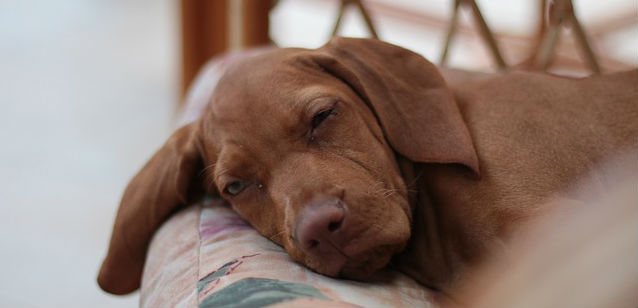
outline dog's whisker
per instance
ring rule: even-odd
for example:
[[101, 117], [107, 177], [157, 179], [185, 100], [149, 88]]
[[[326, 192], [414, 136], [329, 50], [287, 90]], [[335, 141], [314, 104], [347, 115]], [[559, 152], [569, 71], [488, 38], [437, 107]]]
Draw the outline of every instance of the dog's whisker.
[[[418, 174], [414, 178], [407, 186], [408, 187], [413, 187], [421, 177], [423, 174], [424, 173], [423, 170], [420, 170]], [[407, 191], [412, 191], [410, 190], [409, 190]]]
[[216, 186], [213, 178], [209, 176], [206, 176], [205, 179], [205, 186], [208, 191], [212, 191], [216, 189]]
[[399, 191], [396, 189], [389, 189], [388, 191], [387, 189], [383, 196], [385, 198], [387, 198], [397, 193]]
[[200, 176], [204, 175], [205, 178], [204, 181], [205, 188], [209, 191], [211, 191], [214, 187], [214, 181], [213, 177], [208, 175], [207, 172], [210, 169], [215, 167], [217, 163], [214, 163], [207, 166], [201, 170], [198, 174], [198, 176]]
[[204, 174], [207, 170], [216, 166], [216, 163], [212, 163], [214, 164], [211, 164], [207, 166], [200, 171], [198, 175], [200, 176]]
[[274, 241], [274, 238], [282, 235], [286, 232], [285, 231], [281, 231], [281, 232], [275, 234], [269, 237], [269, 240]]
[[394, 189], [390, 189], [382, 187], [379, 188], [373, 191], [372, 189], [377, 187], [379, 184], [383, 185], [384, 183], [379, 181], [372, 185], [370, 186], [367, 192], [369, 196], [375, 196], [380, 194], [385, 197], [385, 195], [389, 192], [394, 191]]
[[372, 195], [372, 190], [376, 189], [378, 185], [379, 186], [383, 186], [385, 184], [381, 181], [376, 181], [373, 185], [369, 186], [367, 192], [368, 194]]

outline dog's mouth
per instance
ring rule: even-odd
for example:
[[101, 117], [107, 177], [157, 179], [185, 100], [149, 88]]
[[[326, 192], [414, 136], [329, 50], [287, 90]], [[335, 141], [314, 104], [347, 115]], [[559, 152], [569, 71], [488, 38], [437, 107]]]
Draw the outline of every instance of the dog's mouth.
[[282, 245], [293, 259], [319, 273], [333, 277], [340, 277], [358, 280], [366, 280], [388, 264], [394, 255], [402, 251], [407, 244], [411, 233], [411, 218], [406, 200], [397, 195], [394, 200], [384, 200], [380, 204], [378, 199], [365, 195], [363, 198], [346, 200], [339, 198], [327, 198], [316, 200], [289, 217], [284, 231], [287, 235], [283, 237]]
[[338, 276], [341, 277], [358, 280], [367, 280], [372, 277], [374, 273], [385, 267], [390, 261], [393, 255], [397, 253], [403, 249], [403, 245], [380, 245], [348, 258], [348, 260], [341, 269]]
[[371, 238], [366, 244], [359, 240], [353, 241], [358, 243], [351, 245], [344, 245], [343, 249], [332, 245], [330, 250], [320, 255], [307, 254], [299, 261], [318, 273], [328, 276], [338, 278], [345, 278], [357, 280], [367, 280], [387, 265], [395, 254], [403, 250], [406, 241], [397, 239], [396, 243], [386, 244], [379, 245], [379, 238]]

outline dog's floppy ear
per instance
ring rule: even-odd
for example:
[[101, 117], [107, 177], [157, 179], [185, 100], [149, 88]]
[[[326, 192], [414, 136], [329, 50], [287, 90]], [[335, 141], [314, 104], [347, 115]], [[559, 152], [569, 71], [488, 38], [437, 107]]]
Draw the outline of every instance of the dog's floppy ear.
[[132, 180], [125, 191], [117, 214], [108, 252], [98, 275], [98, 283], [103, 290], [115, 294], [124, 294], [132, 292], [139, 287], [148, 246], [154, 232], [174, 210], [186, 202], [195, 187], [201, 187], [201, 181], [197, 180], [202, 163], [197, 128], [197, 123], [191, 123], [177, 130], [146, 164]]
[[467, 128], [451, 93], [437, 68], [421, 56], [403, 48], [372, 39], [358, 39], [337, 37], [316, 51], [314, 61], [329, 73], [349, 84], [362, 98], [375, 113], [391, 146], [400, 154], [414, 161], [437, 163], [457, 163], [465, 165], [479, 175], [479, 165], [477, 155]]

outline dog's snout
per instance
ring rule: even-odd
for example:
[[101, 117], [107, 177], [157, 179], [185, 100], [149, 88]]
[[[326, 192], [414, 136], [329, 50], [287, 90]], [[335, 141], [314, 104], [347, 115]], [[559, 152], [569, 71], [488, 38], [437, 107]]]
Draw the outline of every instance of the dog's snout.
[[315, 255], [322, 255], [331, 254], [335, 249], [339, 249], [341, 245], [340, 241], [339, 232], [342, 227], [345, 216], [345, 211], [344, 207], [340, 201], [337, 200], [333, 201], [326, 201], [308, 206], [301, 212], [298, 221], [296, 231], [296, 237], [300, 245], [302, 250]]

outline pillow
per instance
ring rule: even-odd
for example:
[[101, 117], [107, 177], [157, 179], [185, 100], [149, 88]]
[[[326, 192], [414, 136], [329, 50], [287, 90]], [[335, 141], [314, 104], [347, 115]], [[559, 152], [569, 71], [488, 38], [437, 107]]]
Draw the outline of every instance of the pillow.
[[284, 249], [259, 234], [220, 199], [212, 198], [182, 210], [171, 218], [156, 232], [149, 248], [141, 285], [140, 306], [145, 307], [341, 307], [365, 306], [384, 307], [433, 307], [431, 295], [425, 288], [401, 273], [386, 268], [373, 278], [375, 282], [363, 282], [335, 279], [316, 273], [290, 259]]

